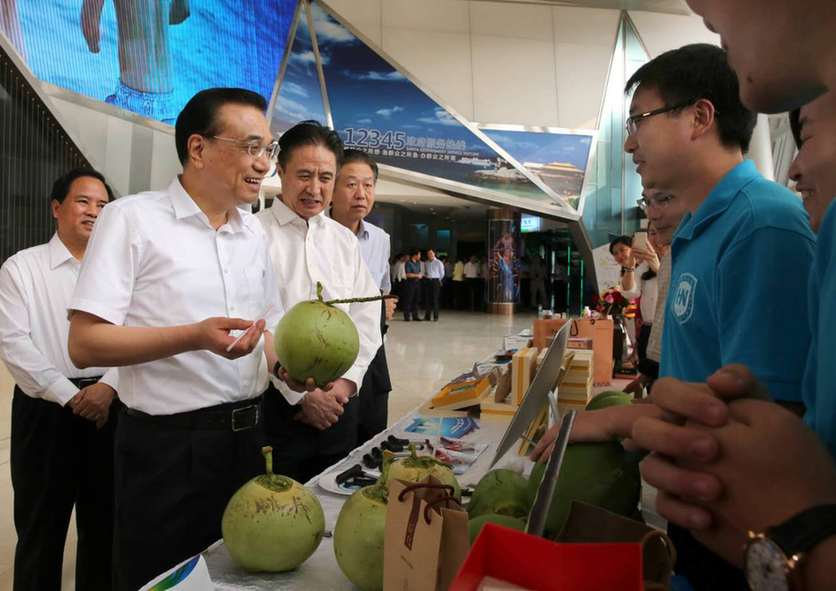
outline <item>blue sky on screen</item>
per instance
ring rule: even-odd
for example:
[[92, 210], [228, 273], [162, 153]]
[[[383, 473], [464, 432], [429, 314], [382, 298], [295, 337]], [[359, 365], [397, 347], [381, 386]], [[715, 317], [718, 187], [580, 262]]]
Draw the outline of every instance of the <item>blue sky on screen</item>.
[[498, 155], [495, 150], [454, 117], [346, 28], [314, 3], [313, 8], [314, 23], [335, 127], [348, 145], [368, 150], [378, 161], [409, 170], [524, 197], [545, 200], [550, 198], [523, 174]]
[[513, 157], [521, 163], [529, 162], [544, 164], [554, 162], [562, 162], [571, 164], [581, 170], [585, 169], [591, 143], [591, 135], [551, 133], [545, 132], [511, 131], [483, 129], [482, 131], [508, 152]]

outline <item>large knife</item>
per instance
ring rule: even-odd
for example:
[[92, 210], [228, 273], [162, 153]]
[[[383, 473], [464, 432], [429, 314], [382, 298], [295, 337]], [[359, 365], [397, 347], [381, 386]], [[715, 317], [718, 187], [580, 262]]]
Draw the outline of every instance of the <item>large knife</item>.
[[557, 482], [559, 473], [568, 443], [570, 433], [577, 411], [571, 410], [564, 416], [559, 433], [536, 494], [526, 525], [526, 533], [542, 537]]

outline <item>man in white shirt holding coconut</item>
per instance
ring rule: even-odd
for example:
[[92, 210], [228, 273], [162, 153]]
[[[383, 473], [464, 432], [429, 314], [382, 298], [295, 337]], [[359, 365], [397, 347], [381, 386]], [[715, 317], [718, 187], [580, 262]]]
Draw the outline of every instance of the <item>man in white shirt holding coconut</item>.
[[[297, 303], [317, 298], [317, 282], [322, 284], [324, 299], [348, 299], [379, 296], [380, 290], [363, 261], [357, 239], [349, 229], [325, 215], [332, 198], [337, 172], [343, 156], [342, 142], [336, 133], [314, 121], [307, 121], [298, 124], [281, 135], [278, 169], [282, 182], [282, 193], [269, 208], [257, 215], [266, 232], [283, 308], [288, 311]], [[338, 304], [352, 319], [359, 333], [359, 354], [350, 369], [327, 390], [317, 388], [301, 395], [284, 383], [277, 383], [265, 395], [265, 428], [268, 442], [274, 447], [274, 471], [304, 482], [343, 458], [357, 445], [359, 403], [356, 398], [367, 369], [382, 342], [380, 331], [380, 302], [373, 301]]]

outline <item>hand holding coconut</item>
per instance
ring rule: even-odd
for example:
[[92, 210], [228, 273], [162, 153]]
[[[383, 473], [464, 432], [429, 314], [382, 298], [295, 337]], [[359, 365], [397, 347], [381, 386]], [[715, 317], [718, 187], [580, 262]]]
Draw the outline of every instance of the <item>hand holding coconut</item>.
[[[347, 304], [388, 299], [393, 296], [380, 296], [324, 301], [322, 284], [317, 283], [317, 299], [296, 304], [282, 317], [274, 332], [274, 343], [276, 356], [281, 366], [276, 375], [297, 392], [329, 391], [338, 385], [337, 397], [344, 405], [356, 389], [356, 384], [340, 379], [354, 364], [358, 355], [360, 345], [358, 332], [350, 316], [335, 304]], [[323, 396], [316, 396], [314, 400], [324, 402]]]
[[[661, 411], [653, 404], [631, 404], [629, 396], [620, 392], [620, 396], [607, 396], [605, 400], [602, 393], [589, 402], [585, 411], [578, 413], [569, 439], [569, 443], [586, 442], [605, 442], [619, 439], [624, 441], [627, 447], [633, 447], [628, 441], [631, 436], [633, 425], [638, 418], [646, 416], [661, 416]], [[550, 456], [559, 431], [560, 423], [556, 423], [541, 438], [529, 456], [533, 461], [546, 461]]]

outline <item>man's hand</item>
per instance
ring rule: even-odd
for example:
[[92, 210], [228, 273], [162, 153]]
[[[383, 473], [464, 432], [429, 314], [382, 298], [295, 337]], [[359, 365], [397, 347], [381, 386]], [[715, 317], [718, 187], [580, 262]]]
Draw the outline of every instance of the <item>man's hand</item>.
[[388, 321], [392, 320], [398, 299], [397, 298], [384, 299], [385, 305], [385, 320]]
[[335, 382], [327, 383], [323, 388], [318, 388], [313, 377], [309, 377], [303, 382], [298, 382], [291, 377], [284, 367], [280, 367], [277, 376], [292, 390], [296, 392], [312, 392], [316, 390], [321, 390], [327, 392], [333, 388]]
[[[229, 359], [235, 359], [247, 355], [253, 351], [260, 341], [266, 324], [263, 319], [255, 322], [238, 318], [214, 317], [204, 320], [192, 326], [194, 333], [195, 350], [207, 350]], [[245, 335], [236, 343], [236, 339], [228, 334], [233, 330], [246, 330]], [[226, 349], [235, 342], [235, 344], [230, 351]]]
[[[598, 442], [629, 438], [635, 421], [641, 416], [654, 416], [658, 414], [657, 408], [650, 404], [633, 404], [592, 411], [582, 411], [577, 413], [569, 439], [569, 443], [584, 442]], [[560, 428], [560, 423], [556, 423], [545, 433], [529, 456], [533, 461], [544, 461], [550, 456]]]
[[97, 53], [100, 51], [100, 21], [104, 0], [83, 0], [81, 15], [81, 28], [90, 52]]
[[[739, 537], [748, 530], [759, 532], [784, 521], [803, 510], [819, 504], [836, 502], [836, 466], [831, 455], [818, 438], [798, 417], [774, 403], [757, 400], [740, 400], [729, 403], [729, 420], [726, 426], [711, 430], [720, 443], [721, 453], [717, 460], [705, 465], [686, 462], [684, 467], [702, 470], [718, 479], [722, 485], [724, 494], [706, 506], [715, 517], [714, 527], [694, 534], [704, 543], [722, 552], [729, 546], [726, 540]], [[736, 552], [726, 551], [725, 557], [739, 564], [742, 557], [738, 547]], [[706, 430], [703, 426], [695, 425], [697, 429]]]
[[97, 428], [101, 428], [108, 420], [110, 406], [116, 395], [115, 389], [108, 385], [100, 382], [86, 387], [78, 392], [68, 403], [74, 414], [96, 423]]
[[744, 365], [726, 365], [709, 377], [706, 384], [686, 383], [670, 378], [662, 378], [655, 382], [650, 399], [662, 412], [661, 416], [640, 418], [632, 428], [632, 440], [636, 445], [653, 453], [641, 463], [642, 476], [647, 482], [658, 488], [657, 511], [671, 522], [694, 529], [708, 528], [714, 517], [698, 502], [688, 502], [687, 499], [704, 502], [718, 498], [722, 493], [723, 484], [717, 477], [700, 469], [699, 465], [714, 461], [720, 453], [720, 443], [712, 430], [700, 429], [698, 425], [718, 428], [727, 424], [730, 409], [725, 401], [743, 397], [765, 398], [765, 389]]
[[340, 378], [333, 383], [333, 387], [328, 391], [317, 389], [309, 392], [300, 403], [301, 411], [295, 419], [321, 430], [325, 430], [335, 424], [344, 412], [343, 408], [348, 402], [350, 396], [356, 390], [356, 386], [353, 382]]

